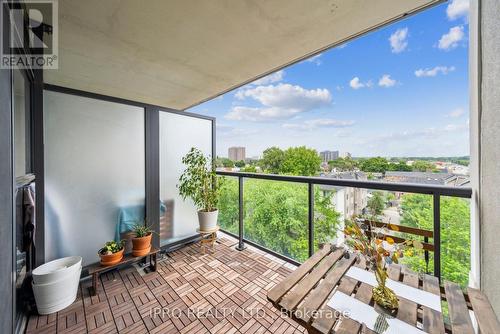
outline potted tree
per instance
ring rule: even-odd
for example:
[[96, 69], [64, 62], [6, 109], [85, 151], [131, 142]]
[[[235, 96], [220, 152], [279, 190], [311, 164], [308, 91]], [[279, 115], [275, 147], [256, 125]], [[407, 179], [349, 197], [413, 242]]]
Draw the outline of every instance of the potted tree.
[[101, 265], [107, 266], [116, 264], [116, 263], [120, 262], [123, 257], [124, 250], [123, 241], [119, 242], [109, 241], [105, 243], [104, 247], [99, 250], [98, 254], [101, 260], [100, 261]]
[[219, 181], [215, 172], [215, 165], [209, 158], [205, 157], [199, 149], [193, 148], [182, 158], [182, 163], [188, 166], [180, 177], [178, 186], [179, 192], [183, 199], [191, 198], [198, 209], [199, 226], [201, 231], [212, 231], [217, 225], [218, 212], [217, 208], [218, 200], [218, 183]]
[[149, 253], [151, 247], [152, 231], [150, 227], [146, 224], [136, 224], [133, 228], [133, 232], [136, 236], [132, 238], [133, 249], [132, 247], [132, 256], [143, 256]]

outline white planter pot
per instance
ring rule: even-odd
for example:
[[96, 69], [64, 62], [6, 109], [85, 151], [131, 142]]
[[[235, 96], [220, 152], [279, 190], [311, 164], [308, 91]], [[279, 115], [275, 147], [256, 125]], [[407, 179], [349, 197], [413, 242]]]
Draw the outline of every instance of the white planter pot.
[[[41, 315], [49, 314], [57, 312], [72, 304], [76, 298], [78, 289], [81, 272], [81, 257], [70, 257], [52, 261], [37, 268], [33, 271], [33, 281], [32, 285], [38, 312]], [[37, 276], [36, 281], [44, 283], [35, 283], [35, 271]], [[62, 263], [70, 264], [67, 266], [61, 266]]]
[[201, 232], [202, 231], [210, 231], [214, 229], [217, 225], [218, 214], [218, 210], [214, 210], [216, 211], [208, 212], [198, 211], [199, 224]]
[[80, 269], [82, 265], [82, 258], [78, 256], [71, 256], [51, 261], [40, 266], [34, 269], [32, 273], [33, 279], [34, 284], [46, 284], [51, 282], [58, 281], [63, 277], [70, 275], [74, 273]]

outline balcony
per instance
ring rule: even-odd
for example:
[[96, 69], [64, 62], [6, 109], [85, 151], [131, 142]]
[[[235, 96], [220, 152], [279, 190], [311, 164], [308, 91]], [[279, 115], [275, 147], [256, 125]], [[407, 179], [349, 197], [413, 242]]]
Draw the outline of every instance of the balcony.
[[[117, 332], [186, 333], [196, 332], [203, 333], [273, 333], [277, 332], [292, 333], [304, 332], [304, 328], [284, 314], [280, 314], [266, 298], [268, 291], [288, 276], [296, 267], [318, 250], [321, 244], [334, 241], [337, 236], [334, 230], [318, 231], [318, 219], [315, 204], [319, 201], [318, 192], [326, 186], [337, 189], [352, 187], [394, 192], [423, 194], [433, 199], [433, 230], [426, 230], [393, 224], [390, 236], [398, 241], [408, 238], [421, 238], [424, 248], [422, 252], [413, 256], [425, 258], [426, 268], [422, 273], [433, 275], [443, 282], [451, 277], [442, 277], [441, 255], [443, 244], [439, 241], [442, 233], [440, 209], [441, 197], [469, 198], [472, 191], [468, 188], [464, 188], [411, 184], [400, 184], [353, 180], [340, 180], [316, 177], [303, 177], [263, 174], [228, 172], [219, 171], [218, 175], [237, 182], [227, 183], [224, 196], [230, 196], [237, 212], [221, 212], [221, 217], [232, 217], [236, 219], [219, 222], [225, 231], [221, 234], [214, 253], [202, 254], [197, 242], [166, 253], [164, 259], [160, 260], [158, 272], [147, 273], [137, 267], [128, 267], [100, 276], [101, 283], [96, 296], [90, 295], [91, 280], [81, 282], [78, 299], [67, 309], [49, 316], [33, 316], [29, 319], [27, 333], [80, 331], [97, 332]], [[303, 224], [299, 231], [292, 227], [283, 235], [266, 235], [252, 234], [245, 225], [255, 212], [244, 207], [255, 207], [244, 197], [249, 194], [245, 187], [247, 180], [291, 186], [295, 192], [303, 191], [305, 200], [302, 207], [295, 207], [297, 220]], [[307, 240], [305, 247], [299, 250], [278, 245], [289, 245], [303, 239]], [[271, 239], [283, 240], [281, 244], [268, 244]], [[285, 188], [264, 186], [278, 192]], [[268, 220], [273, 222], [278, 218], [269, 213]], [[448, 331], [452, 332], [449, 320], [445, 324]], [[369, 226], [377, 227], [377, 223], [372, 222]], [[423, 322], [421, 315], [417, 321]]]

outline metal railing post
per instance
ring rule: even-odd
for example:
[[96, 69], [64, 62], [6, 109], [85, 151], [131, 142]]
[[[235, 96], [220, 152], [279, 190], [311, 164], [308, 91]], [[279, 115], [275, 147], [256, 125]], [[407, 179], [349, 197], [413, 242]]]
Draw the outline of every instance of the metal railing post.
[[243, 177], [239, 176], [238, 175], [239, 193], [239, 221], [238, 240], [238, 244], [235, 248], [240, 251], [246, 249], [246, 245], [244, 244], [243, 235], [244, 227], [243, 223], [244, 219], [243, 194]]
[[[425, 271], [428, 275], [429, 271], [429, 252], [430, 251], [426, 250], [424, 252], [424, 258], [426, 265], [426, 267]], [[424, 243], [429, 243], [428, 237], [424, 237]]]
[[308, 235], [309, 257], [311, 257], [314, 253], [314, 199], [315, 201], [314, 194], [314, 184], [312, 183], [308, 183]]
[[433, 195], [433, 234], [434, 256], [434, 274], [441, 282], [441, 250], [440, 219], [440, 195], [435, 193]]

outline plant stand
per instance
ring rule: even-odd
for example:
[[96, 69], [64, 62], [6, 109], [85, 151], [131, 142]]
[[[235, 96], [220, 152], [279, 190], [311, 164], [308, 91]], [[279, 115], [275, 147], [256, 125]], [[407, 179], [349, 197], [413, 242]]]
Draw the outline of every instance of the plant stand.
[[92, 287], [90, 287], [90, 293], [93, 297], [96, 295], [99, 281], [99, 275], [105, 272], [115, 269], [119, 266], [134, 263], [140, 260], [145, 259], [149, 256], [149, 267], [151, 271], [157, 271], [157, 253], [160, 251], [152, 246], [151, 249], [148, 253], [143, 256], [136, 257], [131, 254], [128, 254], [123, 257], [121, 261], [113, 265], [108, 266], [104, 266], [99, 263], [92, 265], [88, 268], [88, 272], [92, 277]]
[[217, 225], [214, 229], [205, 231], [198, 228], [197, 231], [201, 236], [200, 243], [201, 254], [205, 254], [205, 250], [207, 246], [210, 246], [212, 253], [215, 253], [215, 243], [217, 239], [217, 232], [221, 229]]

